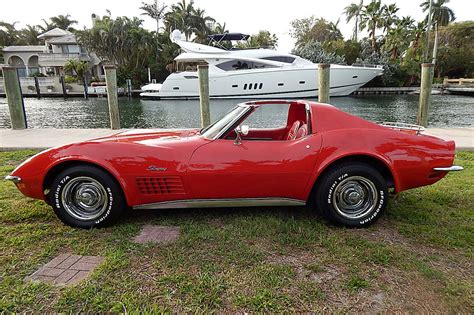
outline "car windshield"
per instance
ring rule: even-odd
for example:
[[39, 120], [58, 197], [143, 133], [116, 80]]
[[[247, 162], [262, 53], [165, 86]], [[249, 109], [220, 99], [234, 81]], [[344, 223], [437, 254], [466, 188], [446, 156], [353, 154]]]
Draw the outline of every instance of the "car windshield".
[[204, 128], [200, 131], [201, 135], [209, 139], [213, 139], [217, 136], [226, 128], [246, 111], [248, 107], [242, 106], [236, 106], [229, 112], [221, 118], [217, 120], [210, 125]]

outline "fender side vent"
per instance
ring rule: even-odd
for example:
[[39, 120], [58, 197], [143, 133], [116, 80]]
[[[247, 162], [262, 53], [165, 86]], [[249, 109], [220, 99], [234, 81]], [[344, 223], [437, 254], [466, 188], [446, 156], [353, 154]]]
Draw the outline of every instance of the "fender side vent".
[[178, 176], [165, 176], [161, 177], [138, 177], [136, 180], [139, 192], [146, 195], [155, 194], [159, 195], [170, 194], [184, 194], [185, 190], [180, 177]]

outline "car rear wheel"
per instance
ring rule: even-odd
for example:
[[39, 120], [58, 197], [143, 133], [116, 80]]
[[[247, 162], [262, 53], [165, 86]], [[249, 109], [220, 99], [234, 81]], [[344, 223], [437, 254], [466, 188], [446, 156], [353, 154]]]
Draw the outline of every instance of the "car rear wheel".
[[346, 163], [332, 168], [326, 172], [317, 184], [315, 198], [316, 207], [325, 218], [331, 222], [349, 227], [363, 227], [368, 226], [373, 223], [379, 218], [386, 208], [388, 192], [387, 185], [383, 177], [377, 170], [366, 164], [360, 163]]
[[111, 222], [119, 216], [125, 209], [125, 200], [121, 188], [112, 176], [99, 168], [91, 166], [76, 166], [65, 170], [58, 175], [52, 183], [50, 190], [50, 203], [58, 217], [65, 223], [74, 227], [84, 228], [101, 227]]

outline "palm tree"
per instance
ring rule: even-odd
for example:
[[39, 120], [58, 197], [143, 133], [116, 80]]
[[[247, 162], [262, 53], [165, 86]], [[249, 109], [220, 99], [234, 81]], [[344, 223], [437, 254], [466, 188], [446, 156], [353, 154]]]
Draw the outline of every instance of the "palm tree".
[[[456, 19], [454, 11], [445, 5], [449, 3], [449, 0], [437, 0], [432, 2], [432, 22], [440, 26], [445, 26]], [[420, 5], [424, 13], [429, 10], [430, 0], [426, 0]]]
[[207, 38], [210, 33], [211, 35], [211, 29], [216, 20], [211, 17], [206, 15], [204, 10], [198, 8], [194, 10], [193, 19], [193, 26], [194, 30], [192, 31], [196, 34], [195, 42], [203, 43], [207, 42]]
[[376, 35], [375, 36], [376, 29], [382, 28], [384, 25], [384, 8], [381, 4], [381, 0], [372, 0], [369, 4], [364, 6], [361, 13], [360, 19], [359, 30], [363, 31], [364, 29], [368, 29], [372, 44], [371, 43], [373, 51], [377, 50]]
[[70, 71], [75, 75], [76, 75], [78, 79], [82, 79], [83, 78], [85, 73], [88, 69], [88, 64], [86, 61], [82, 61], [73, 59], [68, 59], [70, 60], [67, 60], [63, 67], [65, 71]]
[[435, 32], [435, 43], [433, 49], [433, 59], [432, 63], [435, 63], [436, 59], [437, 49], [438, 27], [441, 26], [445, 26], [456, 19], [455, 15], [453, 10], [446, 6], [447, 3], [449, 3], [449, 0], [435, 0], [437, 1], [429, 0], [425, 0], [421, 5], [423, 12], [429, 11], [427, 14], [426, 20], [428, 21], [428, 29], [426, 43], [425, 59], [427, 58], [429, 47], [429, 31], [431, 27], [431, 24], [434, 24]]
[[54, 26], [61, 29], [70, 31], [74, 30], [74, 28], [70, 26], [79, 23], [75, 20], [71, 20], [71, 15], [67, 14], [68, 15], [61, 15], [55, 16], [50, 18], [50, 20]]
[[193, 33], [194, 27], [194, 19], [193, 17], [195, 10], [193, 6], [193, 1], [187, 3], [186, 0], [183, 0], [177, 4], [172, 5], [171, 10], [165, 14], [165, 21], [166, 29], [169, 33], [174, 29], [178, 29], [184, 33], [186, 40], [189, 40]]
[[18, 40], [19, 32], [16, 28], [15, 26], [18, 22], [9, 23], [0, 21], [0, 47], [8, 46], [16, 44]]
[[99, 58], [118, 64], [120, 71], [128, 71], [129, 74], [137, 73], [141, 71], [152, 62], [156, 62], [156, 55], [158, 44], [156, 34], [143, 29], [142, 25], [142, 21], [138, 18], [119, 17], [115, 19], [106, 16], [97, 20], [96, 25], [91, 29], [76, 31], [78, 42], [90, 52], [96, 53]]
[[39, 26], [31, 25], [26, 25], [26, 27], [20, 31], [20, 42], [24, 45], [38, 45], [40, 41], [37, 37], [40, 35], [40, 31], [38, 27]]
[[397, 13], [399, 9], [396, 5], [397, 4], [392, 4], [388, 5], [384, 5], [383, 8], [383, 20], [384, 18], [383, 26], [383, 30], [384, 32], [388, 32], [394, 23], [395, 24], [398, 20], [397, 16], [396, 13]]
[[353, 3], [352, 3], [344, 9], [344, 13], [346, 16], [346, 22], [350, 22], [353, 19], [355, 19], [355, 23], [353, 36], [353, 40], [357, 42], [358, 30], [358, 24], [360, 16], [362, 11], [363, 5], [363, 0], [361, 0], [359, 4]]
[[413, 50], [413, 54], [415, 55], [419, 46], [421, 37], [423, 36], [426, 31], [426, 27], [427, 23], [425, 19], [424, 21], [419, 22], [418, 21], [416, 25], [413, 25], [412, 32], [412, 38], [411, 49]]
[[38, 26], [37, 24], [38, 29], [40, 29], [41, 33], [47, 32], [48, 31], [54, 28], [56, 26], [52, 23], [51, 23], [44, 19], [42, 19], [44, 26], [39, 24]]
[[338, 27], [338, 25], [340, 21], [340, 19], [338, 19], [336, 23], [329, 21], [327, 24], [327, 30], [328, 30], [330, 34], [328, 40], [329, 41], [341, 39], [344, 37]]
[[400, 53], [408, 48], [410, 41], [410, 36], [414, 27], [414, 20], [409, 16], [408, 16], [401, 19], [397, 19], [393, 27], [390, 28], [387, 34], [385, 42], [384, 47], [386, 51], [390, 52], [392, 60], [397, 59]]
[[215, 27], [211, 30], [213, 34], [220, 34], [227, 33], [229, 32], [226, 27], [226, 23], [221, 24], [217, 22], [214, 26]]
[[177, 29], [184, 33], [186, 40], [189, 41], [192, 35], [196, 35], [195, 40], [199, 42], [205, 42], [208, 34], [210, 34], [211, 25], [216, 21], [211, 17], [206, 15], [205, 10], [194, 8], [192, 0], [189, 4], [186, 0], [182, 0], [178, 4], [171, 5], [171, 10], [165, 14], [165, 30], [170, 33], [172, 30]]
[[269, 33], [271, 32], [264, 30], [260, 30], [259, 33], [252, 35], [248, 41], [241, 43], [239, 43], [236, 47], [245, 49], [246, 48], [261, 48], [274, 49], [277, 47], [278, 43], [278, 39], [276, 35], [274, 34]]
[[158, 4], [158, 0], [154, 0], [156, 1], [152, 4], [150, 4], [143, 2], [142, 1], [142, 6], [139, 8], [145, 12], [141, 14], [143, 15], [147, 15], [152, 18], [156, 20], [157, 25], [157, 29], [156, 32], [159, 33], [159, 21], [164, 18], [165, 10], [168, 7], [163, 3], [160, 7]]

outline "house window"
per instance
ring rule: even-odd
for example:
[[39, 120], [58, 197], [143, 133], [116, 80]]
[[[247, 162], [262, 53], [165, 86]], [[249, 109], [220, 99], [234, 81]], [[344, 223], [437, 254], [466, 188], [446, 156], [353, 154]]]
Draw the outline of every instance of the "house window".
[[77, 45], [63, 45], [61, 46], [63, 54], [79, 54], [81, 51], [79, 46]]

